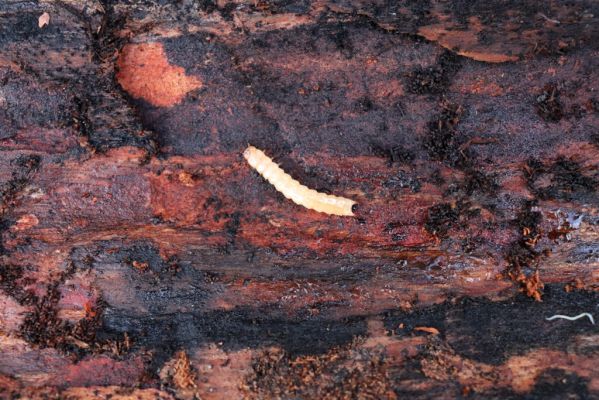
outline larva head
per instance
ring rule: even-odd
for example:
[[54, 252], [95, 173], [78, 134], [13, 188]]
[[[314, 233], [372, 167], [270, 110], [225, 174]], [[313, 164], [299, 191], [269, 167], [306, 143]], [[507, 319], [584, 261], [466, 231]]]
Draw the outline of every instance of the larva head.
[[259, 156], [259, 154], [260, 150], [251, 145], [247, 147], [243, 153], [243, 155], [246, 160], [250, 165], [254, 166], [256, 163]]

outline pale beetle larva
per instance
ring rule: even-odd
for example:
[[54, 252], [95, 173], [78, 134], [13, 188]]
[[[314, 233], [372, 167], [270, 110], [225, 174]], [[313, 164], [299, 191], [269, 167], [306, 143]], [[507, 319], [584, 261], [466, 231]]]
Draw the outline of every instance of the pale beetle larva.
[[345, 216], [354, 216], [352, 208], [356, 202], [350, 199], [318, 192], [301, 184], [284, 171], [262, 151], [253, 146], [248, 146], [243, 155], [249, 164], [280, 192], [287, 198], [297, 204], [316, 211], [334, 215]]

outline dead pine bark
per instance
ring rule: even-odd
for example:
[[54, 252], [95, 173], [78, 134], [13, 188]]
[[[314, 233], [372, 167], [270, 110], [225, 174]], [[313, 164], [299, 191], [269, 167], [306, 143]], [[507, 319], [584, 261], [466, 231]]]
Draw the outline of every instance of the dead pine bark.
[[[570, 3], [543, 1], [444, 2], [440, 1], [155, 1], [61, 0], [40, 2], [9, 0], [0, 3], [0, 398], [284, 399], [599, 398], [599, 334], [593, 320], [599, 318], [599, 3], [589, 0]], [[303, 186], [357, 202], [340, 216], [316, 212], [288, 200], [249, 166], [241, 154], [250, 145], [260, 149]]]

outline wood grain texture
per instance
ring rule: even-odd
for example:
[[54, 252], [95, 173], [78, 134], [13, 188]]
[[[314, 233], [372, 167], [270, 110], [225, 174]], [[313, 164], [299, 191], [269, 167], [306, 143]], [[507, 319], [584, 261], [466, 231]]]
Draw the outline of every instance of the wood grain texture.
[[[596, 2], [518, 1], [374, 1], [130, 1], [70, 0], [39, 2], [7, 0], [0, 7], [0, 397], [49, 398], [372, 398], [599, 398], [599, 333], [587, 319], [546, 321], [552, 315], [599, 314], [599, 60], [599, 9]], [[354, 218], [339, 218], [308, 211], [290, 202], [249, 168], [241, 154], [249, 143], [266, 151], [290, 176], [322, 193], [342, 193], [358, 203]], [[50, 21], [40, 28], [39, 19], [46, 12]]]

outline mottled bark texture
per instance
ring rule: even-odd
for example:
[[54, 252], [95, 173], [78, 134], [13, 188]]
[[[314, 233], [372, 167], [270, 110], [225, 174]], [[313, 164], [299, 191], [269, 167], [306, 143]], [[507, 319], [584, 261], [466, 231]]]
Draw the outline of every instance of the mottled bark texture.
[[[552, 314], [599, 314], [599, 3], [595, 1], [425, 1], [99, 0], [0, 1], [0, 397], [49, 398], [303, 398], [307, 399], [454, 398], [599, 398], [599, 331], [588, 319], [545, 321]], [[249, 143], [263, 150], [295, 178], [312, 189], [357, 200], [356, 217], [336, 217], [309, 211], [286, 200], [249, 167], [240, 155]]]

